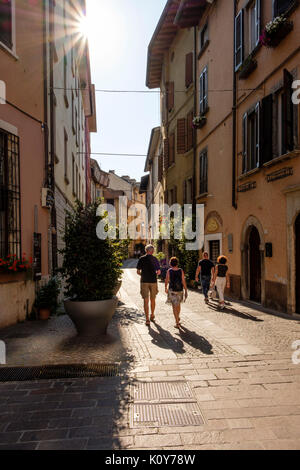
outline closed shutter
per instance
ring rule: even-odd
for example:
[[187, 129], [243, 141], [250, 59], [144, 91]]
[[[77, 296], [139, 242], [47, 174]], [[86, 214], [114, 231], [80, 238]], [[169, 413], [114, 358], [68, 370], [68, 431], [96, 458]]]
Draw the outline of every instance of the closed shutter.
[[260, 137], [261, 160], [261, 164], [265, 163], [273, 159], [273, 154], [272, 146], [273, 132], [273, 95], [271, 94], [262, 99], [261, 112]]
[[185, 79], [185, 85], [187, 89], [192, 83], [193, 81], [193, 54], [192, 52], [186, 55]]
[[175, 163], [175, 133], [174, 133], [170, 135], [169, 140], [169, 166]]
[[163, 144], [163, 166], [164, 170], [167, 170], [169, 165], [169, 143], [168, 139], [164, 139]]
[[294, 149], [294, 134], [293, 130], [294, 126], [293, 125], [294, 117], [292, 97], [293, 91], [292, 85], [294, 80], [292, 75], [285, 69], [284, 72], [284, 82], [283, 105], [283, 148], [284, 154]]
[[186, 119], [184, 118], [177, 120], [177, 153], [180, 154], [184, 154], [186, 151]]
[[0, 0], [0, 42], [1, 42], [6, 45], [11, 50], [13, 46], [12, 41], [12, 1], [10, 0]]
[[235, 19], [235, 70], [237, 71], [244, 59], [244, 43], [243, 45], [244, 40], [243, 27], [244, 15], [243, 10], [241, 10]]
[[158, 181], [161, 182], [162, 182], [163, 172], [163, 156], [161, 153], [158, 158]]
[[186, 133], [186, 151], [188, 151], [192, 149], [193, 145], [193, 129], [192, 125], [193, 121], [193, 111], [192, 111], [188, 113], [186, 121], [186, 128], [187, 126]]
[[242, 159], [243, 157], [242, 166], [242, 172], [245, 173], [247, 172], [248, 166], [247, 162], [248, 158], [248, 148], [247, 129], [248, 118], [247, 113], [243, 116], [242, 134], [243, 132], [243, 146]]
[[174, 82], [168, 82], [166, 87], [167, 95], [167, 108], [170, 113], [174, 107]]

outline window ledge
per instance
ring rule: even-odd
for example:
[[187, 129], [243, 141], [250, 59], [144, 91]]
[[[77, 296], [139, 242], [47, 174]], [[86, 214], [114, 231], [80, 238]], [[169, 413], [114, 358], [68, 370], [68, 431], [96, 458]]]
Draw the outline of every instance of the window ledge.
[[4, 43], [0, 42], [0, 49], [4, 50], [7, 53], [12, 56], [15, 60], [19, 60], [19, 58], [14, 50], [11, 50], [8, 46], [7, 47]]
[[203, 46], [198, 55], [198, 60], [200, 59], [208, 47], [210, 43], [210, 40], [206, 40], [205, 44]]
[[207, 192], [203, 193], [202, 193], [196, 196], [196, 199], [202, 199], [207, 198], [209, 193]]
[[295, 158], [300, 156], [300, 149], [296, 149], [292, 151], [280, 156], [273, 159], [268, 162], [264, 163], [263, 167], [268, 168], [276, 165], [282, 162], [290, 159]]
[[247, 173], [244, 173], [238, 177], [238, 180], [243, 180], [253, 175], [254, 174], [258, 173], [260, 170], [259, 166], [258, 168], [255, 168], [246, 172]]

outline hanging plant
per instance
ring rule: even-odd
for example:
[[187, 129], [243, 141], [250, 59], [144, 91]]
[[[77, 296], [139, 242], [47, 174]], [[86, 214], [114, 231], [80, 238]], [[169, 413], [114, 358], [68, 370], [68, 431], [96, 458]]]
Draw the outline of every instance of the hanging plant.
[[192, 122], [192, 127], [196, 129], [202, 128], [206, 123], [207, 122], [207, 118], [203, 115], [195, 116]]
[[266, 25], [262, 33], [260, 40], [261, 44], [269, 48], [275, 48], [286, 36], [293, 28], [293, 22], [289, 20], [283, 15], [277, 17]]
[[32, 258], [27, 259], [25, 252], [22, 257], [18, 258], [16, 254], [10, 254], [5, 257], [1, 258], [0, 259], [0, 273], [8, 273], [26, 272], [30, 270], [32, 266]]

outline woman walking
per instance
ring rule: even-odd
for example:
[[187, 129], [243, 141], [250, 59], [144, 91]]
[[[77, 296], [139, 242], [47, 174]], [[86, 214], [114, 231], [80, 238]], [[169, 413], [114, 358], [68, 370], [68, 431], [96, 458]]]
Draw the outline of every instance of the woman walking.
[[180, 321], [181, 303], [183, 302], [184, 290], [185, 292], [185, 301], [187, 297], [187, 289], [184, 271], [178, 267], [178, 259], [174, 256], [170, 261], [171, 268], [168, 270], [165, 283], [165, 291], [168, 295], [168, 303], [172, 303], [173, 311], [176, 323], [175, 327], [178, 329], [181, 327]]
[[226, 257], [222, 255], [218, 258], [217, 263], [218, 263], [215, 268], [215, 272], [213, 281], [212, 285], [214, 286], [215, 284], [219, 296], [219, 300], [220, 308], [223, 309], [225, 308], [225, 304], [224, 297], [225, 287], [230, 288], [230, 280], [227, 262], [228, 261]]

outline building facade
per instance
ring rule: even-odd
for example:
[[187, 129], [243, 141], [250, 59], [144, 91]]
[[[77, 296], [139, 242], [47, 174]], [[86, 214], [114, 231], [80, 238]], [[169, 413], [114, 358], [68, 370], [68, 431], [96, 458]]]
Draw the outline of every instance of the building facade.
[[[45, 71], [43, 65], [43, 51], [44, 37], [43, 24], [44, 12], [42, 2], [35, 2], [29, 10], [26, 0], [13, 1], [0, 1], [0, 75], [1, 87], [5, 104], [0, 104], [0, 257], [2, 261], [9, 255], [34, 261], [34, 276], [16, 272], [6, 274], [0, 269], [0, 327], [4, 327], [25, 319], [31, 312], [35, 296], [35, 287], [38, 280], [47, 278], [49, 270], [48, 256], [49, 212], [42, 204], [42, 190], [46, 182], [46, 170], [45, 135], [47, 131], [44, 116], [45, 90], [44, 85]], [[32, 33], [33, 28], [35, 32], [34, 39]]]
[[[196, 38], [194, 50], [195, 64], [195, 116], [199, 116], [200, 126], [195, 132], [196, 162], [194, 176], [194, 202], [205, 205], [205, 248], [214, 261], [222, 253], [228, 257], [231, 276], [231, 287], [227, 294], [237, 298], [253, 301], [274, 309], [291, 313], [300, 313], [299, 238], [300, 203], [299, 194], [300, 175], [299, 152], [299, 104], [292, 102], [295, 82], [299, 77], [300, 55], [299, 47], [300, 33], [300, 12], [298, 2], [292, 0], [218, 1], [183, 1], [167, 3], [176, 10], [174, 24], [178, 28], [188, 31], [193, 30]], [[281, 14], [281, 25], [269, 34], [266, 26]], [[166, 190], [170, 189], [168, 175], [165, 175], [167, 184]], [[154, 74], [155, 66], [148, 63], [149, 68]]]

